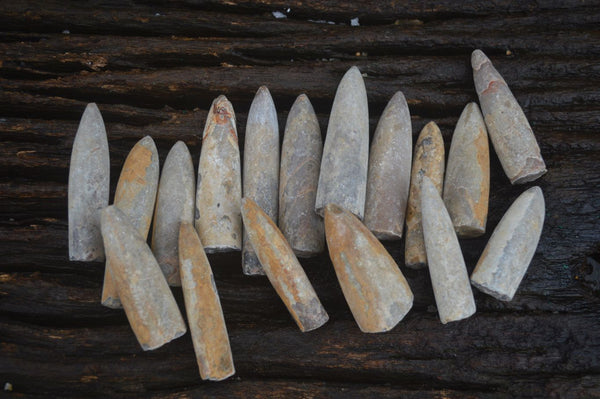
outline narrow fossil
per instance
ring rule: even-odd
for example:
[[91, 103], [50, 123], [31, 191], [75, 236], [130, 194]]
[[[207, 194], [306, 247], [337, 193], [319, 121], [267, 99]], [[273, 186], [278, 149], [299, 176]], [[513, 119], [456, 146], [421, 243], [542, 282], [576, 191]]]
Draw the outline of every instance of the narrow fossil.
[[412, 144], [412, 128], [410, 114], [406, 100], [402, 92], [397, 92], [389, 102], [382, 114], [376, 129], [370, 151], [364, 223], [378, 239], [385, 240], [398, 240], [402, 237], [411, 176]]
[[444, 145], [441, 133], [437, 125], [433, 122], [429, 122], [422, 130], [417, 140], [414, 151], [413, 164], [411, 175], [411, 183], [408, 202], [406, 219], [405, 260], [406, 266], [413, 268], [425, 268], [427, 261], [421, 219], [421, 184], [424, 176], [429, 176], [441, 195], [442, 190], [444, 171]]
[[480, 102], [481, 108], [491, 141], [506, 174], [512, 184], [521, 184], [535, 180], [547, 171], [536, 138], [524, 113], [505, 81], [492, 64], [488, 57], [480, 50], [475, 50], [472, 54], [471, 61], [475, 86]]
[[232, 106], [225, 96], [221, 95], [214, 100], [210, 108], [203, 134], [202, 146], [199, 164], [196, 203], [196, 220], [195, 225], [207, 253], [234, 251], [241, 249], [242, 237], [242, 224], [240, 211], [242, 191], [241, 184], [240, 153], [239, 149], [235, 114]]
[[517, 198], [506, 212], [492, 234], [471, 276], [471, 283], [480, 290], [502, 301], [511, 301], [523, 278], [535, 253], [540, 238], [545, 216], [545, 204], [543, 194], [540, 187], [535, 186], [525, 191]]
[[[279, 151], [279, 131], [276, 110], [271, 96], [267, 87], [261, 85], [254, 98], [249, 111], [245, 134], [243, 174], [243, 196], [256, 202], [269, 217], [276, 223], [278, 215], [279, 167], [280, 156]], [[264, 275], [261, 265], [252, 246], [249, 242], [246, 230], [244, 230], [242, 256], [242, 267], [245, 275]]]
[[[146, 136], [136, 143], [125, 160], [117, 186], [115, 194], [114, 203], [129, 219], [138, 232], [144, 239], [147, 237], [151, 222], [155, 203], [159, 174], [159, 160], [157, 150], [153, 140], [150, 136]], [[105, 306], [112, 308], [120, 308], [119, 293], [111, 274], [111, 259], [107, 255], [101, 303]]]
[[450, 148], [444, 183], [443, 199], [452, 220], [455, 229], [459, 237], [476, 237], [485, 233], [488, 209], [489, 189], [489, 154], [487, 132], [483, 118], [476, 103], [469, 103], [462, 112], [454, 131]]
[[211, 268], [201, 241], [193, 225], [188, 222], [181, 222], [179, 233], [179, 256], [181, 267], [181, 276], [183, 292], [188, 321], [201, 378], [205, 380], [219, 381], [233, 375], [235, 372], [228, 334], [217, 290]]
[[304, 332], [313, 330], [323, 325], [328, 319], [328, 315], [325, 311], [303, 269], [283, 235], [272, 220], [255, 202], [248, 198], [242, 198], [242, 213], [245, 229], [254, 248], [265, 273], [300, 329]]
[[362, 219], [364, 214], [366, 191], [369, 149], [369, 124], [367, 95], [362, 76], [358, 68], [353, 66], [346, 73], [340, 82], [335, 95], [328, 126], [323, 152], [315, 207], [317, 212], [323, 217], [326, 204], [334, 203], [347, 209]]
[[322, 142], [319, 124], [312, 106], [307, 96], [303, 94], [297, 98], [288, 115], [282, 147], [281, 159], [279, 193], [279, 225], [280, 229], [297, 256], [306, 257], [321, 253], [324, 249], [325, 244], [323, 220], [315, 213], [315, 202], [322, 152]]
[[70, 163], [68, 189], [68, 216], [69, 258], [73, 261], [103, 261], [105, 257], [100, 227], [100, 211], [108, 205], [109, 195], [110, 165], [108, 143], [104, 123], [98, 107], [93, 103], [89, 103], [83, 114], [74, 140]]
[[173, 286], [180, 286], [178, 247], [178, 241], [179, 227], [182, 222], [192, 223], [194, 219], [194, 202], [195, 188], [193, 162], [189, 151], [184, 142], [178, 141], [170, 150], [165, 161], [159, 183], [154, 218], [152, 237], [152, 250], [169, 284]]
[[132, 329], [143, 350], [153, 350], [184, 334], [186, 329], [181, 313], [160, 268], [139, 229], [130, 223], [130, 219], [114, 205], [103, 209], [101, 217], [101, 229], [107, 256], [110, 261], [111, 273], [118, 290], [122, 304]]
[[358, 218], [348, 211], [334, 204], [328, 204], [325, 209], [325, 228], [330, 257], [343, 292], [352, 313], [362, 332], [383, 332], [392, 329], [411, 309], [413, 301], [413, 294], [407, 282], [396, 263], [380, 242]]
[[467, 271], [459, 243], [450, 217], [439, 194], [439, 190], [428, 177], [424, 177], [422, 182], [421, 195], [422, 223], [429, 270], [436, 303], [440, 319], [443, 324], [467, 318], [474, 314], [476, 309]]

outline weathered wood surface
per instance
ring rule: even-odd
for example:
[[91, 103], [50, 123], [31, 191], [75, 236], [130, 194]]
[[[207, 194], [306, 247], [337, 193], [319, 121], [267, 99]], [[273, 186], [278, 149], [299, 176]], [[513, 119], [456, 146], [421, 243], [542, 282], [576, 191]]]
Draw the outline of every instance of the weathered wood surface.
[[[273, 1], [93, 1], [67, 2], [32, 0], [0, 3], [0, 388], [10, 381], [15, 395], [34, 396], [266, 397], [377, 397], [600, 398], [600, 53], [600, 3], [569, 1], [440, 2], [435, 5], [418, 1], [401, 2]], [[351, 317], [327, 255], [301, 261], [331, 319], [321, 330], [301, 334], [266, 279], [242, 276], [239, 253], [210, 257], [228, 326], [237, 375], [221, 383], [203, 383], [198, 375], [189, 334], [158, 350], [143, 353], [122, 312], [99, 305], [104, 263], [69, 263], [67, 235], [67, 182], [70, 151], [79, 118], [87, 102], [97, 102], [105, 118], [111, 154], [111, 176], [117, 176], [130, 147], [145, 134], [153, 135], [163, 162], [169, 148], [179, 139], [187, 143], [197, 165], [205, 116], [213, 98], [225, 93], [235, 108], [242, 144], [247, 112], [257, 87], [267, 84], [277, 105], [281, 127], [297, 94], [308, 93], [324, 133], [338, 80], [352, 64], [363, 71], [369, 99], [371, 136], [388, 99], [398, 90], [404, 91], [412, 114], [414, 138], [429, 119], [439, 123], [448, 149], [453, 128], [465, 103], [476, 100], [470, 65], [470, 52], [482, 47], [506, 79], [530, 120], [549, 170], [538, 182], [546, 195], [546, 224], [532, 264], [514, 300], [506, 304], [475, 291], [478, 312], [469, 319], [444, 326], [439, 322], [427, 271], [403, 270], [415, 295], [414, 308], [391, 333], [362, 334]], [[511, 186], [492, 154], [490, 211], [486, 236], [461, 242], [468, 270], [472, 270], [490, 234], [510, 204], [525, 188]], [[403, 244], [387, 245], [397, 262], [403, 264]], [[271, 11], [287, 12], [288, 18], [276, 20]], [[351, 27], [348, 21], [358, 16], [361, 26]], [[178, 304], [183, 305], [181, 289], [175, 288]]]

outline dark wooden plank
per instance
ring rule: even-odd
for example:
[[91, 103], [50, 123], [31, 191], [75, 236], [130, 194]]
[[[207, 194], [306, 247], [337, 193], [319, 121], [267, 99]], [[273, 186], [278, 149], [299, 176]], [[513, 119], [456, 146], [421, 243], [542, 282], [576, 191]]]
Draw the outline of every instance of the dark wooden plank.
[[[10, 381], [16, 396], [189, 397], [312, 397], [504, 398], [513, 397], [600, 398], [600, 121], [599, 6], [598, 2], [556, 1], [383, 2], [202, 0], [83, 1], [75, 3], [31, 0], [0, 3], [0, 266], [0, 385]], [[387, 334], [361, 334], [351, 317], [327, 255], [301, 261], [332, 320], [321, 329], [301, 335], [266, 279], [242, 276], [239, 253], [210, 256], [231, 337], [237, 376], [222, 383], [203, 384], [198, 375], [189, 334], [154, 352], [142, 353], [122, 313], [99, 306], [104, 264], [67, 261], [67, 181], [71, 144], [86, 102], [97, 101], [105, 119], [110, 142], [112, 189], [131, 145], [148, 133], [156, 140], [162, 162], [174, 141], [186, 141], [197, 164], [207, 107], [215, 96], [225, 93], [234, 104], [242, 145], [248, 108], [258, 85], [268, 84], [277, 105], [281, 127], [296, 96], [306, 91], [315, 107], [324, 136], [338, 79], [353, 64], [364, 73], [369, 99], [371, 133], [388, 99], [398, 90], [404, 91], [411, 109], [414, 136], [429, 119], [439, 122], [447, 148], [458, 116], [466, 102], [476, 100], [469, 61], [471, 50], [483, 47], [508, 82], [533, 126], [550, 172], [538, 181], [546, 196], [546, 225], [535, 257], [514, 300], [507, 304], [475, 291], [478, 311], [471, 319], [444, 326], [439, 323], [428, 272], [403, 269], [415, 295], [415, 305], [405, 320]], [[472, 270], [495, 224], [524, 187], [511, 187], [492, 154], [490, 213], [486, 236], [461, 242], [468, 270]], [[403, 244], [385, 243], [397, 263], [403, 264]], [[179, 306], [183, 306], [180, 288], [174, 290]], [[359, 18], [360, 27], [349, 26], [351, 18]], [[272, 11], [282, 12], [287, 18], [276, 19]]]

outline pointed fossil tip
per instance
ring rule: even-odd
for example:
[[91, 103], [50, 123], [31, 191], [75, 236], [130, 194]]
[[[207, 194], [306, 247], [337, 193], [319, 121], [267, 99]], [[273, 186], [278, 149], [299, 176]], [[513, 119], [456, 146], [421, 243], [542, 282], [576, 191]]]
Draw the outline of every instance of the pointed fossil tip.
[[99, 120], [98, 119], [102, 120], [102, 116], [100, 111], [96, 103], [88, 103], [83, 113], [82, 117], [82, 121], [85, 119], [89, 121]]
[[429, 121], [423, 128], [423, 130], [431, 130], [429, 129], [438, 130], [439, 132], [439, 128], [435, 121]]
[[524, 192], [530, 194], [535, 197], [540, 197], [543, 201], [543, 194], [542, 189], [538, 186], [535, 186], [531, 187], [527, 190]]
[[87, 110], [94, 111], [98, 111], [99, 113], [99, 109], [96, 103], [92, 102], [90, 103], [88, 103], [86, 107], [86, 112]]
[[251, 207], [256, 204], [253, 200], [247, 197], [243, 197], [241, 201], [241, 207], [242, 211]]
[[145, 136], [141, 139], [136, 144], [144, 147], [147, 148], [154, 153], [157, 153], [157, 148], [154, 141], [151, 136], [147, 135], [148, 136]]
[[273, 99], [271, 94], [269, 90], [266, 86], [263, 85], [258, 89], [253, 100], [253, 103], [259, 104], [263, 107], [267, 106], [268, 107], [275, 107]]
[[233, 107], [231, 103], [225, 95], [220, 95], [214, 99], [209, 112], [216, 114], [222, 114], [220, 115], [226, 114], [230, 116], [234, 115]]
[[347, 78], [356, 79], [360, 79], [362, 82], [362, 75], [358, 67], [356, 66], [352, 66], [352, 67], [348, 69], [343, 78], [344, 79], [349, 79]]
[[333, 203], [330, 203], [325, 206], [325, 213], [339, 214], [344, 212], [344, 209], [341, 207]]
[[471, 59], [471, 63], [473, 70], [474, 70], [478, 71], [482, 65], [486, 62], [490, 62], [489, 58], [482, 51], [478, 49], [477, 49], [472, 52]]
[[257, 91], [256, 95], [258, 96], [259, 94], [271, 96], [270, 92], [267, 86], [263, 85], [262, 86], [261, 85]]
[[390, 102], [395, 101], [402, 101], [406, 102], [406, 99], [402, 91], [397, 91], [393, 96]]
[[181, 140], [179, 140], [173, 145], [172, 150], [181, 151], [185, 149], [187, 149], [187, 145]]
[[101, 210], [100, 214], [101, 216], [101, 225], [105, 225], [107, 220], [107, 218], [111, 218], [118, 214], [119, 210], [115, 205], [109, 205]]
[[427, 176], [423, 176], [421, 186], [422, 193], [424, 191], [432, 192], [430, 191], [432, 190], [436, 192], [437, 192], [437, 189], [436, 189], [434, 184], [431, 179]]
[[309, 101], [308, 96], [304, 93], [300, 94], [297, 98], [296, 101], [301, 102]]

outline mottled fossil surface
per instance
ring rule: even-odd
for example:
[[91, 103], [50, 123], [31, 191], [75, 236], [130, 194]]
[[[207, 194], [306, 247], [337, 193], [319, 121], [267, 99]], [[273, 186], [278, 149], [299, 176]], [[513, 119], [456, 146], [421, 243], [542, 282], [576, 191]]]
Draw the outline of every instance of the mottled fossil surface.
[[[428, 8], [421, 3], [289, 2], [284, 5], [248, 2], [119, 2], [57, 2], [25, 0], [2, 2], [0, 157], [0, 332], [2, 351], [0, 389], [10, 382], [13, 396], [38, 397], [140, 397], [289, 398], [295, 397], [358, 398], [425, 398], [429, 397], [503, 399], [522, 397], [579, 399], [595, 397], [600, 389], [600, 229], [599, 134], [600, 128], [597, 18], [600, 6], [589, 2], [439, 2]], [[230, 338], [237, 375], [218, 384], [201, 381], [190, 333], [151, 353], [142, 351], [123, 312], [99, 305], [105, 262], [72, 262], [68, 260], [67, 181], [72, 144], [85, 106], [96, 101], [106, 124], [110, 149], [110, 204], [122, 165], [135, 141], [148, 134], [156, 141], [162, 166], [170, 148], [180, 139], [189, 147], [196, 168], [201, 148], [201, 134], [213, 98], [225, 94], [235, 107], [240, 147], [242, 152], [249, 107], [258, 85], [267, 84], [276, 102], [281, 128], [297, 95], [306, 92], [314, 108], [324, 138], [338, 81], [353, 64], [359, 67], [368, 93], [371, 136], [388, 101], [399, 89], [404, 93], [411, 113], [414, 146], [420, 129], [432, 119], [440, 126], [447, 150], [463, 106], [477, 99], [469, 57], [476, 47], [483, 49], [508, 84], [532, 126], [548, 170], [537, 182], [545, 196], [545, 223], [536, 252], [511, 302], [501, 301], [472, 287], [478, 312], [468, 319], [441, 325], [428, 272], [404, 267], [404, 240], [383, 243], [404, 274], [414, 295], [414, 307], [394, 329], [380, 334], [362, 334], [345, 301], [327, 252], [299, 260], [331, 319], [322, 328], [302, 334], [267, 279], [242, 276], [239, 253], [209, 254]], [[490, 198], [485, 235], [460, 241], [469, 276], [506, 209], [532, 184], [510, 185], [490, 143]], [[171, 288], [182, 312], [184, 304], [181, 287]], [[288, 18], [275, 18], [271, 11], [279, 11]]]

